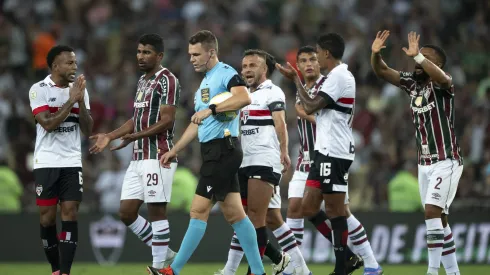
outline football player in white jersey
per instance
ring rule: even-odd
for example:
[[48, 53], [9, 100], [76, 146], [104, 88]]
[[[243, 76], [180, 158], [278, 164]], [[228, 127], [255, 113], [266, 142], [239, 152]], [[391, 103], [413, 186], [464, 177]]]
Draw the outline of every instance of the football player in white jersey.
[[[78, 233], [77, 212], [82, 198], [83, 186], [80, 132], [87, 136], [91, 134], [93, 123], [90, 113], [90, 107], [88, 94], [85, 88], [86, 82], [83, 74], [75, 78], [77, 67], [76, 55], [71, 47], [58, 45], [52, 48], [47, 54], [47, 63], [52, 73], [44, 79], [34, 84], [29, 91], [29, 97], [33, 115], [36, 121], [36, 140], [34, 156], [34, 174], [36, 185], [36, 203], [39, 207], [40, 213], [40, 234], [46, 256], [51, 266], [53, 275], [62, 275], [70, 273], [78, 242]], [[61, 210], [61, 232], [57, 234], [56, 223], [57, 206], [59, 202]]]
[[[336, 257], [335, 271], [330, 275], [343, 275], [347, 274], [346, 256], [347, 238], [349, 231], [354, 235], [350, 237], [353, 242], [364, 245], [364, 249], [358, 254], [366, 253], [364, 275], [378, 275], [383, 273], [381, 267], [375, 262], [372, 250], [365, 245], [368, 241], [362, 225], [356, 220], [347, 221], [348, 213], [345, 206], [347, 193], [348, 171], [354, 158], [354, 145], [351, 126], [354, 113], [355, 91], [355, 80], [345, 64], [341, 62], [345, 47], [344, 39], [336, 33], [329, 33], [319, 37], [317, 41], [317, 57], [320, 68], [329, 72], [319, 87], [317, 96], [311, 97], [303, 85], [299, 76], [291, 65], [284, 67], [278, 64], [277, 67], [283, 75], [294, 81], [298, 90], [298, 96], [304, 110], [307, 115], [315, 114], [316, 130], [315, 152], [308, 177], [302, 205], [304, 215], [308, 217], [318, 228], [326, 228], [320, 221], [331, 220], [332, 241]], [[326, 213], [318, 212], [322, 199], [325, 203]], [[373, 267], [367, 267], [368, 262], [372, 263]], [[356, 229], [349, 230], [348, 224]]]
[[[241, 139], [244, 156], [239, 173], [239, 180], [243, 205], [248, 210], [248, 214], [256, 228], [259, 247], [262, 253], [271, 258], [273, 265], [272, 274], [291, 274], [306, 275], [310, 274], [296, 242], [293, 233], [283, 219], [280, 211], [281, 205], [281, 199], [278, 186], [281, 178], [281, 173], [286, 172], [290, 165], [288, 150], [288, 138], [285, 120], [285, 95], [281, 88], [273, 84], [268, 78], [275, 68], [275, 58], [263, 50], [246, 50], [242, 62], [242, 76], [246, 82], [250, 92], [252, 103], [241, 110]], [[243, 256], [238, 239], [233, 235], [227, 263], [224, 269], [214, 274], [234, 275]], [[269, 243], [267, 239], [266, 226], [273, 232], [284, 252], [280, 252]], [[292, 257], [292, 265], [287, 265]], [[290, 270], [285, 270], [286, 266]]]

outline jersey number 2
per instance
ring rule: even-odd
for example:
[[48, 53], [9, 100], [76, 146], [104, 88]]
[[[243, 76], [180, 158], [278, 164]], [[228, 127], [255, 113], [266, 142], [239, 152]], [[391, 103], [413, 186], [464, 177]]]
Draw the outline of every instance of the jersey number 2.
[[440, 185], [442, 183], [442, 179], [443, 178], [439, 177], [435, 180], [437, 180], [437, 184], [435, 185], [434, 189], [439, 190], [440, 190], [439, 184]]
[[147, 174], [148, 181], [147, 182], [147, 186], [158, 185], [158, 174], [156, 173], [152, 173], [154, 174]]

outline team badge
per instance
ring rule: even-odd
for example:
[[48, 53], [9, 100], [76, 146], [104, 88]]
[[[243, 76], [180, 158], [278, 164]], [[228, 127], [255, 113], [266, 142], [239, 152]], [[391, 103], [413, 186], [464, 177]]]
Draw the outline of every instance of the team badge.
[[204, 103], [208, 103], [210, 99], [210, 93], [209, 88], [203, 88], [205, 89], [201, 89], [201, 101]]
[[139, 92], [138, 90], [137, 99], [138, 102], [142, 101], [142, 100], [144, 93], [144, 92], [140, 90]]
[[241, 115], [241, 119], [243, 123], [243, 124], [247, 124], [246, 123], [249, 117], [249, 111], [247, 110], [243, 110], [245, 111], [242, 111]]
[[39, 184], [36, 188], [36, 190], [35, 190], [38, 196], [40, 196], [43, 190], [43, 187], [40, 185]]

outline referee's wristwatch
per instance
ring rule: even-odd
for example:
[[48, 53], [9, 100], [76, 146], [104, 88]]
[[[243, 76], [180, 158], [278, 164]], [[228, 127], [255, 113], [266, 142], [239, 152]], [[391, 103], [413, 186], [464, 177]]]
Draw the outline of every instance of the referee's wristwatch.
[[216, 111], [216, 104], [210, 104], [209, 106], [209, 110], [210, 108], [212, 112], [212, 115], [216, 115], [217, 114]]

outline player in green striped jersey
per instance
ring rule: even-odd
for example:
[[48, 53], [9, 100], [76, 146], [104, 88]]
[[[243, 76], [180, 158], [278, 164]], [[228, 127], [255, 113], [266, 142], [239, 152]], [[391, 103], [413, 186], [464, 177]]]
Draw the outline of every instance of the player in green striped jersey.
[[[119, 146], [111, 148], [111, 151], [121, 149], [134, 141], [133, 152], [133, 157], [124, 179], [121, 195], [120, 213], [121, 219], [143, 242], [152, 247], [153, 265], [147, 269], [163, 269], [165, 260], [173, 258], [174, 254], [168, 247], [170, 237], [168, 220], [166, 214], [166, 206], [170, 199], [173, 176], [177, 167], [176, 161], [166, 168], [159, 166], [159, 158], [173, 147], [172, 141], [174, 133], [175, 115], [180, 93], [180, 87], [178, 79], [167, 69], [161, 66], [164, 53], [163, 39], [159, 35], [153, 34], [146, 34], [140, 38], [137, 50], [137, 57], [139, 68], [144, 73], [138, 81], [134, 104], [133, 118], [129, 120], [119, 128], [108, 134], [98, 134], [90, 138], [97, 141], [90, 150], [91, 154], [101, 152], [111, 141], [120, 138], [122, 141]], [[147, 203], [150, 223], [137, 213], [143, 202]]]
[[446, 54], [440, 47], [433, 45], [426, 45], [419, 49], [419, 42], [420, 36], [413, 32], [408, 33], [408, 41], [409, 47], [403, 49], [407, 56], [414, 58], [416, 64], [414, 72], [399, 72], [388, 67], [383, 61], [380, 53], [381, 49], [385, 48], [384, 44], [390, 33], [386, 30], [378, 33], [372, 45], [371, 65], [377, 76], [404, 90], [410, 96], [410, 106], [417, 144], [419, 168], [418, 174], [420, 195], [425, 208], [425, 217], [427, 228], [427, 242], [429, 254], [429, 265], [427, 274], [436, 275], [442, 261], [448, 275], [460, 275], [456, 258], [455, 247], [450, 228], [447, 222], [448, 209], [456, 194], [458, 183], [463, 170], [463, 160], [460, 149], [456, 139], [454, 127], [454, 88], [451, 77], [442, 70], [446, 62]]

